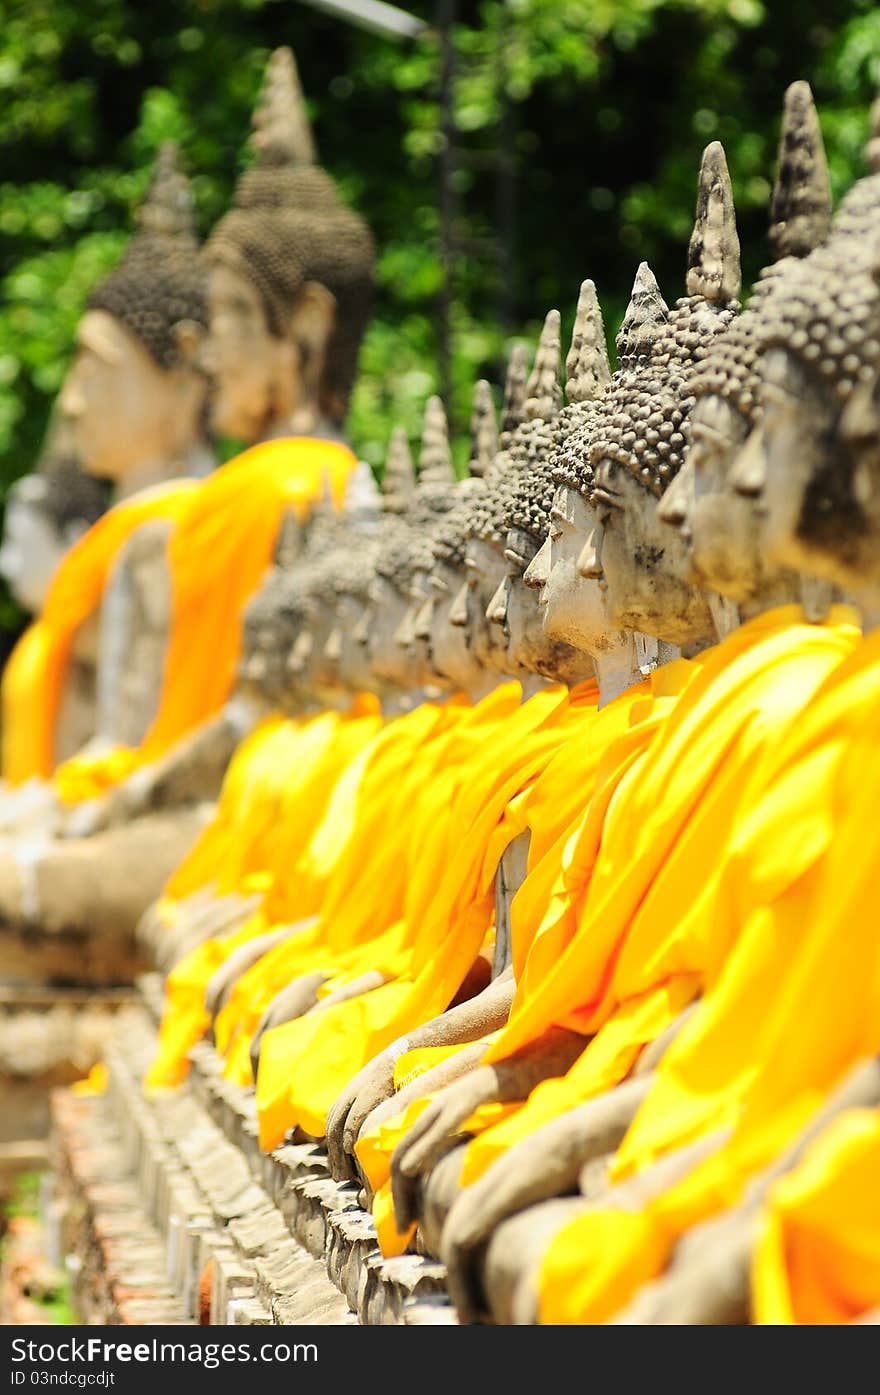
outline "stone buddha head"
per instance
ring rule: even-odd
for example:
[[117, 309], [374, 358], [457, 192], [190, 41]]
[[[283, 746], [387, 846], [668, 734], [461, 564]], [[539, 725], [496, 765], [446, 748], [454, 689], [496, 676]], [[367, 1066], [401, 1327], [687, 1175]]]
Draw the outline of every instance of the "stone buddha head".
[[659, 512], [662, 519], [678, 529], [690, 551], [694, 582], [711, 588], [740, 605], [778, 603], [801, 596], [802, 584], [796, 573], [768, 562], [754, 500], [735, 488], [731, 467], [760, 415], [757, 334], [763, 302], [785, 278], [791, 268], [827, 235], [831, 211], [830, 181], [820, 129], [809, 85], [798, 81], [786, 92], [777, 178], [772, 199], [770, 240], [776, 261], [761, 273], [748, 308], [715, 338], [704, 359], [697, 364], [688, 386], [696, 401], [690, 416], [690, 436], [686, 463], [662, 499]]
[[686, 295], [668, 312], [647, 266], [640, 268], [630, 308], [619, 337], [620, 365], [590, 427], [590, 460], [595, 473], [594, 497], [602, 530], [601, 553], [595, 557], [590, 549], [582, 562], [584, 571], [601, 567], [613, 623], [681, 647], [705, 641], [714, 632], [706, 598], [688, 581], [689, 559], [682, 539], [662, 524], [657, 505], [684, 462], [694, 401], [688, 378], [717, 335], [726, 330], [739, 310], [740, 266], [732, 193], [723, 149], [716, 141], [706, 149], [701, 166], [695, 224], [690, 244]]
[[75, 357], [59, 395], [58, 411], [77, 458], [89, 473], [113, 481], [118, 498], [179, 473], [204, 473], [211, 465], [203, 427], [208, 384], [199, 361], [207, 322], [204, 270], [197, 253], [188, 183], [178, 168], [175, 147], [167, 143], [160, 152], [149, 192], [137, 216], [137, 231], [118, 265], [93, 289], [77, 331]]
[[19, 605], [32, 614], [40, 614], [53, 575], [65, 553], [103, 513], [106, 505], [105, 490], [99, 481], [85, 473], [71, 460], [47, 460], [40, 471], [23, 476], [11, 486], [6, 499], [3, 538], [0, 548], [0, 573]]
[[330, 704], [354, 690], [370, 685], [361, 680], [365, 659], [359, 654], [357, 675], [350, 672], [355, 657], [343, 642], [356, 626], [363, 611], [362, 593], [365, 588], [363, 557], [375, 544], [381, 520], [381, 499], [370, 468], [363, 462], [354, 470], [341, 512], [336, 510], [329, 495], [313, 514], [307, 530], [305, 547], [297, 559], [293, 550], [298, 542], [285, 523], [276, 552], [276, 564], [286, 568], [285, 596], [289, 605], [307, 604], [309, 622], [300, 629], [287, 657], [287, 672], [293, 681]]
[[363, 221], [345, 206], [331, 177], [319, 167], [291, 50], [275, 50], [268, 64], [262, 95], [254, 114], [251, 141], [255, 159], [239, 180], [231, 210], [218, 222], [205, 247], [211, 332], [204, 361], [214, 382], [213, 419], [218, 430], [249, 442], [281, 435], [338, 435], [342, 430], [362, 337], [369, 312], [374, 264], [373, 240]]
[[524, 572], [523, 582], [536, 592], [545, 632], [550, 639], [594, 655], [607, 651], [619, 638], [611, 622], [600, 575], [583, 576], [577, 566], [586, 544], [596, 543], [600, 528], [591, 501], [594, 477], [588, 454], [589, 427], [611, 380], [603, 323], [594, 283], [587, 279], [581, 286], [571, 348], [566, 363], [568, 404], [557, 417], [554, 439], [545, 470], [536, 472], [534, 502], [527, 497], [518, 505], [522, 522], [533, 513], [535, 526], [540, 526], [546, 513], [547, 527], [540, 546]]
[[507, 674], [507, 640], [500, 628], [488, 620], [487, 610], [506, 574], [507, 566], [503, 551], [503, 539], [495, 528], [493, 499], [497, 499], [509, 466], [508, 450], [516, 430], [524, 420], [527, 386], [525, 349], [518, 345], [512, 351], [506, 377], [498, 449], [488, 462], [483, 462], [475, 478], [482, 479], [484, 487], [473, 491], [469, 501], [464, 580], [449, 610], [450, 623], [465, 629], [467, 642], [478, 665], [484, 669]]
[[312, 612], [311, 601], [301, 586], [305, 578], [274, 567], [245, 609], [243, 647], [239, 667], [239, 691], [269, 709], [292, 710], [300, 705], [303, 687], [298, 675], [291, 675], [288, 665], [288, 658], [298, 636], [310, 623]]
[[373, 577], [370, 585], [368, 610], [359, 632], [367, 646], [375, 676], [381, 683], [402, 691], [409, 691], [418, 687], [424, 666], [421, 654], [412, 646], [400, 643], [399, 632], [407, 617], [411, 605], [410, 586], [412, 567], [412, 548], [416, 541], [411, 526], [403, 518], [391, 517], [384, 521], [379, 537]]
[[[430, 596], [430, 580], [433, 563], [431, 537], [435, 528], [452, 510], [456, 497], [456, 481], [449, 444], [447, 423], [442, 403], [438, 397], [431, 397], [426, 404], [417, 481], [408, 494], [404, 510], [399, 516], [410, 530], [407, 544], [400, 552], [395, 583], [399, 593], [407, 597], [408, 603], [392, 637], [405, 652], [418, 686], [444, 684], [445, 680], [433, 667], [426, 634], [417, 622]], [[400, 492], [400, 484], [395, 484], [393, 475], [387, 472], [385, 483], [390, 491]], [[402, 455], [395, 468], [398, 478], [404, 474]]]
[[368, 649], [360, 635], [367, 614], [379, 543], [377, 539], [359, 541], [357, 545], [341, 550], [334, 572], [335, 611], [336, 623], [327, 642], [328, 657], [334, 664], [340, 689], [349, 693], [380, 692], [384, 689], [375, 674]]
[[[880, 286], [878, 282], [877, 222], [880, 205], [880, 143], [875, 136], [868, 148], [873, 174], [857, 182], [839, 208], [826, 241], [795, 266], [774, 292], [763, 298], [755, 316], [761, 416], [733, 466], [734, 485], [757, 506], [764, 545], [777, 564], [797, 567], [858, 591], [880, 581], [880, 561], [876, 544], [880, 493], [878, 374], [880, 367]], [[874, 131], [880, 130], [880, 110], [874, 107]]]
[[[497, 669], [486, 670], [479, 644], [474, 647], [468, 621], [466, 574], [466, 549], [471, 526], [471, 514], [476, 499], [486, 488], [480, 476], [470, 476], [457, 484], [455, 503], [449, 513], [437, 523], [431, 538], [433, 560], [428, 597], [416, 619], [416, 631], [428, 646], [432, 669], [449, 682], [453, 689], [475, 693], [492, 684], [491, 674], [497, 677]], [[461, 617], [453, 621], [454, 611]]]
[[487, 608], [487, 619], [500, 628], [506, 644], [506, 671], [513, 676], [535, 675], [568, 683], [578, 682], [594, 668], [586, 654], [546, 633], [536, 591], [526, 586], [523, 575], [546, 536], [546, 526], [538, 537], [543, 489], [549, 482], [547, 467], [554, 444], [563, 399], [559, 379], [560, 355], [560, 317], [555, 309], [547, 315], [525, 397], [524, 419], [511, 434], [506, 450], [499, 453], [486, 478], [487, 493], [478, 512], [474, 530], [493, 547], [505, 564], [503, 576]]

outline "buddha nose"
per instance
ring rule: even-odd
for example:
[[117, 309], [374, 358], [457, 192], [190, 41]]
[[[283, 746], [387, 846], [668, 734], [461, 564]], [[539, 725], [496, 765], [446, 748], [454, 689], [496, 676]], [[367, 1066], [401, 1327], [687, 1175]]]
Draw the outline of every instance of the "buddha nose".
[[549, 577], [549, 558], [550, 542], [549, 537], [544, 540], [541, 546], [524, 571], [523, 578], [525, 585], [534, 590], [542, 589]]
[[658, 508], [658, 514], [661, 521], [679, 529], [683, 525], [687, 517], [687, 511], [684, 499], [671, 490], [661, 499]]
[[450, 609], [449, 616], [449, 623], [460, 628], [466, 628], [468, 621], [467, 601], [468, 591], [468, 586], [465, 582], [458, 591]]
[[591, 580], [599, 580], [603, 577], [602, 554], [602, 547], [604, 536], [604, 528], [598, 518], [594, 517], [593, 523], [577, 561], [577, 572], [581, 577]]
[[402, 648], [411, 648], [415, 641], [413, 618], [413, 608], [412, 603], [407, 609], [400, 623], [394, 632], [394, 642]]
[[429, 640], [433, 615], [433, 598], [427, 597], [416, 613], [414, 624], [414, 634], [416, 639], [423, 641]]
[[370, 636], [370, 614], [366, 609], [355, 626], [353, 632], [353, 639], [356, 644], [366, 647], [368, 645]]
[[750, 435], [736, 459], [730, 473], [730, 480], [733, 487], [739, 495], [753, 500], [757, 499], [763, 494], [766, 484], [766, 461], [763, 434], [760, 428], [756, 428]]
[[288, 673], [292, 676], [297, 676], [303, 673], [312, 651], [313, 641], [310, 631], [304, 631], [296, 640], [287, 661], [286, 668]]
[[266, 675], [267, 668], [265, 659], [263, 655], [258, 653], [253, 653], [247, 658], [244, 668], [244, 676], [248, 682], [257, 684], [263, 681]]
[[325, 644], [323, 653], [326, 660], [331, 663], [338, 663], [341, 656], [342, 648], [342, 633], [340, 627], [334, 627], [329, 634]]
[[488, 604], [486, 611], [486, 618], [491, 624], [503, 625], [506, 621], [509, 586], [508, 578], [504, 578]]

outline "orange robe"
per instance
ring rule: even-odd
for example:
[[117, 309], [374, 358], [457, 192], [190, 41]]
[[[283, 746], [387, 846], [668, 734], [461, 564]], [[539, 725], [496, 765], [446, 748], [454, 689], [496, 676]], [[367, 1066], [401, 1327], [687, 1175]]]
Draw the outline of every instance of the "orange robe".
[[809, 1148], [798, 1166], [775, 1183], [764, 1202], [752, 1264], [752, 1304], [754, 1321], [764, 1324], [846, 1324], [880, 1307], [880, 1113], [875, 1109], [852, 1109], [833, 1120]]
[[[346, 717], [331, 712], [306, 722], [303, 730], [287, 730], [295, 724], [270, 724], [269, 745], [281, 734], [291, 738], [283, 767], [283, 784], [275, 781], [279, 761], [276, 753], [270, 781], [259, 777], [265, 773], [250, 744], [244, 781], [238, 767], [227, 772], [227, 800], [221, 794], [221, 818], [208, 845], [195, 848], [189, 874], [212, 873], [217, 895], [265, 891], [272, 881], [272, 861], [283, 841], [282, 855], [295, 861], [331, 797], [340, 769], [371, 739], [381, 721], [372, 699], [355, 702]], [[150, 1087], [177, 1085], [188, 1071], [188, 1054], [210, 1025], [203, 1001], [210, 977], [234, 949], [269, 926], [262, 906], [233, 934], [201, 944], [183, 958], [168, 977], [158, 1050], [147, 1077]], [[238, 838], [236, 831], [239, 818], [246, 824]], [[277, 824], [283, 826], [283, 840], [279, 840]], [[190, 882], [184, 878], [183, 889], [187, 892]], [[171, 885], [180, 885], [176, 872]], [[262, 743], [257, 744], [256, 755], [260, 755]]]
[[329, 477], [335, 500], [340, 501], [356, 459], [343, 444], [310, 438], [290, 438], [262, 443], [236, 457], [197, 485], [168, 542], [172, 603], [171, 625], [158, 711], [142, 743], [136, 749], [118, 748], [102, 757], [72, 759], [61, 766], [59, 786], [63, 798], [73, 803], [99, 795], [139, 767], [156, 760], [186, 734], [220, 711], [232, 690], [241, 649], [244, 609], [270, 565], [282, 516], [291, 508], [305, 518]]
[[[257, 1091], [259, 1112], [264, 1060], [269, 1060], [274, 1082], [283, 1080], [290, 1113], [311, 1132], [323, 1132], [327, 1111], [343, 1085], [363, 1064], [397, 1037], [447, 1008], [475, 955], [492, 912], [494, 873], [505, 846], [519, 830], [516, 819], [505, 821], [506, 806], [530, 780], [536, 780], [552, 755], [583, 725], [584, 713], [560, 704], [553, 719], [534, 729], [540, 744], [546, 742], [537, 764], [527, 769], [523, 763], [533, 749], [514, 722], [481, 752], [463, 787], [463, 803], [456, 808], [453, 823], [455, 853], [410, 946], [396, 966], [388, 965], [392, 981], [368, 994], [280, 1029], [270, 1047], [271, 1032], [264, 1041]], [[527, 724], [529, 702], [517, 716]], [[669, 677], [656, 677], [658, 691]], [[689, 671], [686, 663], [675, 668], [681, 673]], [[475, 884], [471, 869], [477, 868]]]
[[197, 483], [192, 480], [179, 480], [147, 489], [111, 509], [80, 538], [61, 561], [51, 581], [42, 614], [24, 633], [7, 662], [2, 681], [2, 777], [16, 785], [30, 778], [49, 779], [55, 768], [55, 732], [71, 648], [77, 629], [99, 608], [112, 568], [123, 544], [136, 529], [153, 518], [179, 519], [191, 501]]
[[562, 1230], [544, 1258], [541, 1313], [550, 1321], [595, 1321], [606, 1315], [609, 1285], [620, 1303], [642, 1282], [660, 1272], [677, 1238], [692, 1225], [737, 1202], [746, 1183], [792, 1143], [846, 1072], [861, 1059], [880, 1051], [880, 966], [876, 928], [876, 799], [880, 784], [876, 716], [880, 699], [880, 634], [875, 633], [830, 677], [777, 754], [778, 770], [764, 797], [740, 831], [721, 903], [742, 925], [736, 945], [714, 987], [661, 1063], [657, 1080], [615, 1158], [614, 1176], [626, 1176], [685, 1142], [726, 1127], [730, 1138], [675, 1186], [638, 1213], [594, 1212]]
[[386, 926], [386, 914], [396, 923], [402, 914], [408, 881], [407, 842], [418, 816], [418, 792], [431, 787], [448, 751], [449, 740], [470, 709], [456, 701], [448, 704], [424, 703], [411, 712], [391, 720], [346, 768], [333, 791], [325, 815], [298, 859], [279, 868], [265, 899], [264, 916], [268, 925], [300, 921], [307, 910], [321, 911], [318, 920], [269, 952], [238, 981], [214, 1027], [218, 1049], [228, 1054], [227, 1074], [241, 1083], [251, 1082], [250, 1043], [263, 1012], [277, 992], [298, 975], [312, 970], [331, 973], [335, 955], [360, 945]]
[[[740, 927], [718, 909], [728, 850], [744, 819], [757, 802], [779, 747], [814, 694], [854, 648], [858, 637], [851, 612], [841, 606], [822, 626], [804, 623], [796, 606], [778, 607], [748, 622], [705, 656], [700, 676], [692, 682], [644, 760], [627, 775], [604, 822], [600, 853], [586, 898], [581, 903], [577, 934], [556, 964], [551, 963], [531, 998], [487, 1050], [487, 1060], [500, 1060], [556, 1023], [592, 1038], [565, 1079], [542, 1082], [517, 1116], [475, 1141], [468, 1150], [462, 1181], [473, 1181], [506, 1148], [552, 1118], [620, 1082], [629, 1073], [644, 1046], [662, 1033], [695, 996], [706, 991], [719, 977]], [[471, 1123], [490, 1123], [491, 1111], [483, 1110]]]
[[[586, 885], [592, 869], [603, 817], [620, 781], [661, 730], [682, 692], [700, 670], [700, 660], [669, 663], [573, 728], [551, 762], [526, 793], [508, 806], [503, 819], [513, 837], [524, 828], [531, 830], [528, 873], [511, 906], [512, 960], [516, 979], [520, 982], [535, 953], [552, 958], [562, 952], [575, 927], [572, 897], [553, 893], [564, 862], [568, 869], [570, 887]], [[432, 1097], [414, 1101], [405, 1112], [358, 1140], [357, 1154], [374, 1191], [374, 1216], [384, 1254], [400, 1253], [409, 1239], [395, 1230], [388, 1180], [391, 1153]], [[400, 1057], [395, 1068], [395, 1084], [399, 1088], [441, 1058], [463, 1048], [455, 1047], [409, 1052]], [[595, 836], [591, 860], [583, 830], [586, 819], [585, 807], [595, 813], [589, 825]], [[573, 835], [579, 835], [580, 862], [576, 869], [567, 854]], [[492, 1119], [509, 1107], [492, 1106]]]

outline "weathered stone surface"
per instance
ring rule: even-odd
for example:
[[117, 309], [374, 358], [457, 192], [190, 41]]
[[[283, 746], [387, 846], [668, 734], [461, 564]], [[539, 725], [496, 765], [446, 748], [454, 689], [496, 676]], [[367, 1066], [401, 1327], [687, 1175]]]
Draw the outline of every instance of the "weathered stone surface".
[[[105, 1099], [90, 1104], [113, 1115], [113, 1137], [92, 1138], [86, 1150], [94, 1173], [78, 1191], [58, 1181], [57, 1193], [64, 1200], [57, 1230], [77, 1272], [76, 1292], [83, 1295], [82, 1312], [111, 1314], [106, 1320], [121, 1322], [154, 1301], [157, 1321], [200, 1321], [240, 1324], [317, 1323], [323, 1324], [448, 1322], [451, 1314], [443, 1292], [443, 1265], [410, 1254], [397, 1261], [382, 1261], [371, 1216], [361, 1208], [358, 1187], [332, 1181], [322, 1145], [289, 1142], [267, 1156], [257, 1148], [253, 1096], [224, 1082], [216, 1052], [205, 1042], [195, 1050], [190, 1078], [179, 1090], [145, 1097], [139, 1086], [155, 1045], [154, 1017], [143, 1008], [128, 1013], [123, 1030], [114, 1033], [107, 1052], [109, 1083]], [[125, 1286], [115, 1297], [100, 1288], [99, 1269], [108, 1256]], [[55, 1174], [69, 1172], [69, 1150], [55, 1147]], [[165, 1318], [170, 1302], [177, 1316]]]

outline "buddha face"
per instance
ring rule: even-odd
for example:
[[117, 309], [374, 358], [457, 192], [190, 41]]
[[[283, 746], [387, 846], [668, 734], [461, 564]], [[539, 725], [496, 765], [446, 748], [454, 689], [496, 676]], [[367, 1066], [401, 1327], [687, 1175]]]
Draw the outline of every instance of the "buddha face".
[[246, 277], [222, 265], [212, 265], [209, 271], [208, 282], [209, 334], [204, 355], [205, 366], [213, 383], [212, 420], [218, 431], [249, 442], [258, 440], [273, 414], [277, 388], [283, 369], [283, 341], [270, 333], [263, 304], [255, 285]]
[[244, 652], [239, 667], [239, 687], [247, 695], [274, 706], [280, 703], [287, 687], [287, 657], [291, 642], [282, 642], [282, 626], [274, 621], [263, 620], [257, 623], [246, 623]]
[[363, 692], [372, 690], [375, 686], [375, 677], [366, 645], [360, 639], [360, 629], [367, 611], [367, 598], [349, 594], [342, 594], [337, 597], [336, 612], [337, 622], [333, 632], [336, 637], [338, 677], [341, 684], [349, 692]]
[[752, 502], [734, 489], [730, 470], [749, 431], [748, 420], [719, 396], [707, 395], [698, 400], [691, 417], [691, 440], [686, 463], [658, 504], [658, 517], [678, 531], [688, 553], [690, 579], [698, 585], [708, 586], [739, 603], [745, 603], [766, 589], [769, 580], [760, 543], [759, 522]]
[[451, 623], [465, 628], [468, 642], [476, 661], [482, 667], [506, 673], [507, 647], [504, 635], [487, 618], [487, 608], [506, 574], [507, 566], [502, 549], [494, 547], [483, 539], [472, 538], [467, 541], [465, 552], [465, 581], [454, 601], [449, 616]]
[[333, 639], [336, 623], [336, 611], [334, 602], [321, 594], [311, 598], [308, 642], [304, 642], [302, 632], [294, 645], [288, 661], [296, 676], [299, 657], [302, 661], [302, 680], [314, 694], [330, 699], [337, 694], [340, 686], [339, 667], [339, 648]]
[[762, 419], [741, 450], [731, 474], [735, 489], [753, 504], [760, 521], [762, 543], [774, 563], [801, 569], [852, 587], [878, 574], [875, 545], [853, 461], [840, 431], [841, 409], [828, 384], [781, 348], [767, 352], [762, 363]]
[[52, 577], [59, 563], [78, 535], [85, 531], [85, 525], [79, 529], [67, 529], [60, 535], [49, 516], [37, 502], [29, 502], [26, 496], [13, 488], [6, 503], [2, 545], [0, 549], [0, 574], [7, 583], [18, 604], [35, 616], [41, 612]]
[[[548, 536], [524, 572], [524, 584], [537, 590], [544, 630], [550, 639], [567, 643], [576, 649], [592, 654], [603, 652], [613, 642], [614, 636], [607, 606], [600, 561], [601, 547], [601, 529], [595, 511], [578, 490], [559, 485], [554, 495]], [[591, 566], [580, 571], [578, 562], [589, 553]]]
[[430, 572], [422, 568], [415, 568], [412, 574], [410, 585], [410, 599], [402, 621], [396, 633], [396, 640], [408, 653], [417, 674], [419, 683], [435, 682], [439, 676], [433, 667], [423, 613], [431, 595]]
[[182, 363], [173, 369], [162, 369], [138, 338], [110, 314], [100, 309], [86, 311], [77, 330], [76, 352], [59, 397], [59, 413], [81, 464], [88, 473], [112, 480], [124, 490], [128, 482], [139, 488], [144, 462], [172, 461], [186, 451], [198, 437], [200, 416], [208, 388], [195, 364], [201, 338], [197, 327], [189, 322], [178, 327], [178, 343]]
[[408, 610], [409, 601], [388, 578], [376, 574], [371, 583], [366, 621], [357, 632], [367, 641], [373, 674], [383, 682], [405, 690], [418, 686], [419, 663], [413, 651], [400, 644], [397, 639], [397, 634]]
[[[477, 687], [485, 676], [485, 668], [478, 658], [470, 642], [467, 624], [467, 593], [459, 570], [444, 562], [436, 562], [430, 578], [430, 597], [419, 613], [416, 623], [420, 634], [427, 640], [432, 668], [455, 688], [469, 691]], [[464, 612], [465, 623], [453, 623], [452, 612], [457, 603]]]
[[607, 587], [607, 601], [614, 625], [640, 631], [678, 646], [704, 641], [714, 631], [705, 597], [686, 580], [691, 566], [683, 539], [663, 524], [659, 516], [657, 497], [637, 482], [628, 470], [606, 458], [600, 462], [596, 475], [596, 503], [602, 530], [600, 565]]
[[297, 429], [305, 433], [316, 427], [320, 384], [326, 346], [335, 322], [335, 304], [330, 293], [313, 282], [303, 286], [283, 335], [272, 334], [259, 291], [251, 278], [225, 265], [214, 263], [209, 267], [208, 284], [209, 334], [202, 361], [213, 383], [212, 417], [216, 430], [251, 443], [280, 430]]
[[522, 673], [540, 674], [555, 681], [578, 682], [592, 667], [586, 655], [580, 654], [568, 644], [550, 638], [544, 629], [542, 609], [535, 589], [526, 585], [523, 575], [538, 550], [538, 543], [521, 529], [508, 530], [505, 548], [505, 555], [508, 571], [488, 609], [489, 621], [500, 625], [507, 640], [507, 672], [516, 675]]

